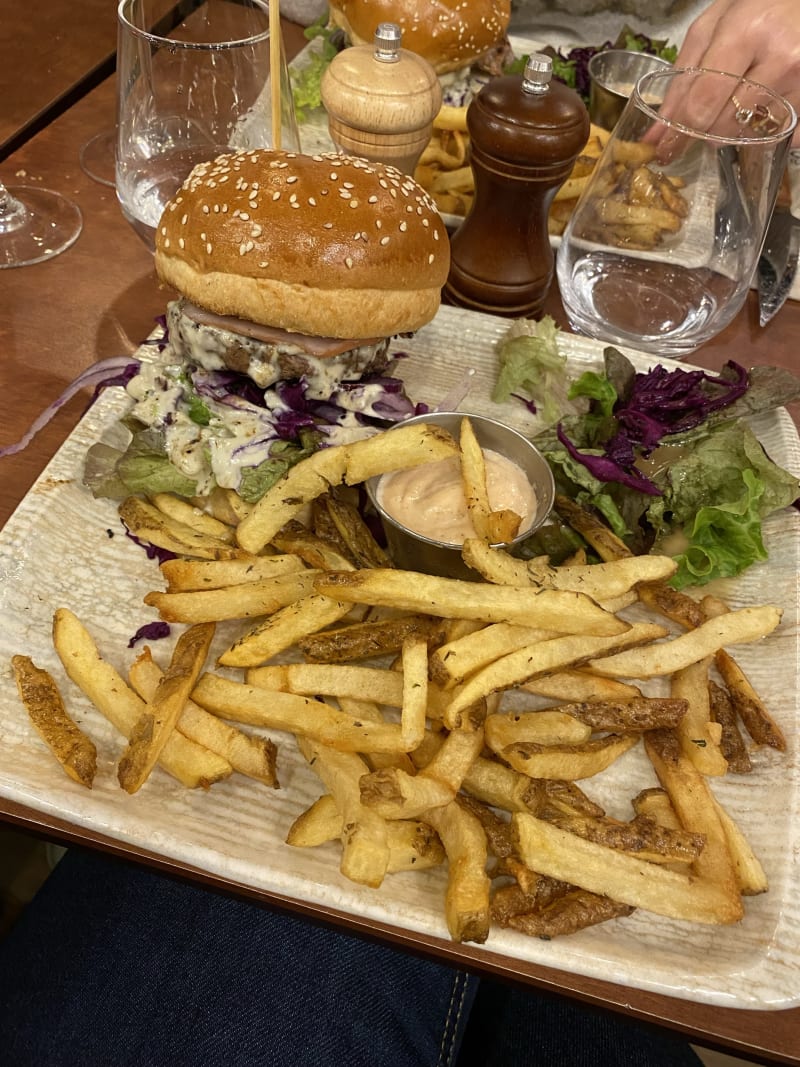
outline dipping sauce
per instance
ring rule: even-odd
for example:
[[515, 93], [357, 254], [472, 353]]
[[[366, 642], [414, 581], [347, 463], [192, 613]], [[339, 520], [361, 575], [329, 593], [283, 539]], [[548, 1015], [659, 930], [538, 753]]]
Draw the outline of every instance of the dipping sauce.
[[[386, 513], [398, 523], [418, 534], [443, 544], [461, 546], [466, 538], [477, 536], [467, 510], [462, 480], [460, 457], [455, 455], [446, 459], [387, 474], [380, 479], [376, 495], [377, 501]], [[522, 468], [506, 457], [490, 449], [484, 449], [488, 495], [491, 510], [510, 509], [522, 518], [518, 533], [523, 533], [531, 524], [537, 510], [537, 496]]]

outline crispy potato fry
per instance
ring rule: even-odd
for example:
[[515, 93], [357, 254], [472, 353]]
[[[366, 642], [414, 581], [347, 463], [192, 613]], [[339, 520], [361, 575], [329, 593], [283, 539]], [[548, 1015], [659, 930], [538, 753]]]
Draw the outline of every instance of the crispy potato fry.
[[450, 130], [467, 131], [467, 105], [463, 106], [445, 105], [443, 104], [433, 121], [434, 128], [442, 130]]
[[434, 424], [418, 424], [405, 426], [401, 424], [384, 433], [358, 441], [348, 446], [345, 480], [348, 485], [358, 484], [378, 475], [395, 470], [410, 468], [457, 454], [458, 445], [447, 431]]
[[[53, 623], [54, 645], [67, 674], [95, 706], [125, 737], [129, 736], [147, 705], [126, 683], [116, 670], [101, 657], [95, 642], [74, 614], [66, 608], [59, 608], [55, 613]], [[229, 776], [232, 770], [231, 764], [225, 759], [178, 733], [173, 733], [168, 739], [160, 755], [159, 762], [163, 768], [188, 787], [207, 787]]]
[[167, 583], [167, 592], [204, 591], [226, 588], [232, 586], [274, 578], [303, 570], [303, 563], [299, 556], [290, 554], [278, 554], [270, 556], [246, 557], [227, 560], [197, 560], [178, 558], [169, 559], [161, 563], [160, 570]]
[[470, 618], [490, 622], [504, 621], [556, 630], [560, 632], [607, 635], [624, 633], [629, 625], [605, 611], [583, 594], [559, 590], [533, 590], [529, 588], [487, 585], [450, 578], [441, 578], [416, 572], [376, 569], [318, 575], [315, 586], [319, 593], [350, 602], [389, 606], [402, 610], [435, 614], [444, 617]]
[[757, 895], [768, 891], [769, 883], [763, 868], [742, 831], [737, 824], [715, 797], [714, 806], [721, 823], [734, 868], [737, 884], [741, 893], [748, 896]]
[[191, 627], [178, 638], [168, 667], [158, 682], [155, 692], [131, 730], [128, 743], [118, 762], [118, 780], [127, 793], [135, 793], [145, 783], [176, 726], [207, 657], [215, 629], [214, 624], [202, 623]]
[[682, 751], [679, 739], [673, 731], [655, 730], [645, 735], [645, 748], [661, 785], [665, 789], [684, 829], [705, 835], [705, 845], [692, 866], [698, 877], [725, 893], [729, 901], [730, 913], [741, 916], [743, 912], [735, 870], [726, 835], [718, 814], [714, 796], [704, 776]]
[[356, 719], [327, 703], [296, 694], [270, 690], [206, 673], [199, 680], [192, 693], [195, 702], [212, 713], [235, 722], [285, 731], [314, 740], [343, 752], [380, 752], [401, 753], [405, 750], [399, 724]]
[[343, 619], [351, 611], [351, 604], [337, 601], [323, 595], [311, 593], [280, 609], [240, 637], [232, 646], [220, 655], [218, 662], [221, 666], [240, 667], [253, 667], [261, 664], [294, 645], [300, 637], [320, 630]]
[[636, 623], [623, 634], [610, 637], [568, 635], [534, 643], [497, 659], [487, 666], [471, 675], [464, 683], [451, 690], [451, 701], [445, 706], [444, 723], [450, 728], [458, 725], [465, 710], [491, 693], [514, 687], [537, 674], [547, 674], [565, 667], [578, 665], [599, 654], [606, 654], [615, 649], [628, 648], [651, 642], [665, 633], [663, 628], [654, 624]]
[[628, 557], [609, 562], [579, 566], [565, 566], [555, 567], [537, 562], [518, 560], [503, 550], [495, 548], [475, 539], [466, 539], [461, 553], [467, 563], [489, 581], [515, 585], [529, 584], [538, 588], [561, 589], [584, 593], [597, 601], [604, 601], [628, 592], [640, 583], [669, 578], [675, 573], [677, 566], [672, 557], [652, 555]]
[[733, 702], [727, 690], [712, 680], [709, 680], [709, 707], [712, 721], [720, 725], [721, 734], [719, 743], [721, 752], [727, 763], [728, 770], [735, 773], [750, 773], [752, 769], [752, 762], [739, 728]]
[[16, 654], [11, 661], [20, 697], [33, 725], [66, 773], [74, 782], [91, 789], [97, 767], [97, 753], [95, 745], [68, 713], [57, 685], [50, 673], [34, 664], [30, 657]]
[[[355, 564], [343, 543], [334, 544], [309, 529], [298, 520], [289, 520], [272, 538], [271, 545], [282, 552], [294, 553], [312, 569], [327, 570], [344, 570], [355, 569]], [[327, 499], [328, 493], [314, 501], [315, 506], [322, 500]]]
[[749, 735], [756, 744], [767, 745], [780, 751], [786, 751], [786, 740], [782, 730], [771, 715], [744, 672], [726, 649], [718, 649], [715, 656], [715, 664], [727, 688], [736, 711]]
[[487, 746], [500, 756], [507, 746], [521, 742], [531, 742], [542, 745], [581, 745], [590, 739], [592, 731], [591, 727], [569, 714], [557, 709], [547, 709], [539, 711], [499, 713], [487, 716], [484, 727]]
[[585, 539], [603, 561], [609, 561], [633, 556], [632, 552], [623, 541], [612, 532], [608, 526], [589, 509], [563, 495], [557, 493], [554, 499], [554, 509], [563, 520]]
[[167, 592], [152, 591], [144, 596], [144, 603], [156, 609], [162, 619], [170, 622], [199, 623], [258, 617], [272, 614], [312, 594], [314, 579], [319, 572], [311, 570], [299, 570], [223, 588]]
[[403, 692], [401, 711], [401, 738], [407, 751], [412, 751], [419, 746], [425, 736], [428, 699], [428, 663], [427, 642], [419, 637], [409, 637], [403, 642], [402, 651]]
[[359, 779], [368, 770], [364, 761], [354, 753], [337, 751], [307, 737], [298, 737], [298, 748], [334, 798], [337, 808], [341, 813], [342, 829], [341, 833], [342, 851], [340, 866], [341, 874], [355, 882], [377, 888], [382, 882], [389, 864], [389, 844], [386, 824], [381, 817], [360, 802]]
[[376, 541], [371, 531], [354, 504], [335, 492], [331, 492], [317, 502], [327, 511], [342, 541], [358, 567], [385, 567], [394, 565], [387, 553]]
[[478, 756], [473, 762], [462, 781], [462, 789], [468, 794], [485, 803], [506, 811], [530, 811], [536, 814], [544, 800], [544, 793], [539, 783], [498, 761]]
[[616, 679], [605, 678], [585, 669], [567, 669], [533, 679], [522, 684], [520, 688], [540, 696], [575, 702], [608, 701], [628, 701], [642, 696], [641, 690], [634, 686]]
[[299, 694], [341, 698], [363, 699], [367, 693], [373, 702], [401, 708], [403, 699], [403, 674], [378, 668], [358, 665], [320, 664], [275, 664], [251, 669], [247, 674], [248, 683], [262, 688]]
[[623, 700], [597, 700], [567, 703], [559, 706], [557, 710], [572, 716], [587, 724], [595, 731], [628, 732], [638, 732], [661, 727], [675, 727], [682, 721], [687, 709], [686, 699], [676, 698], [649, 697], [639, 696]]
[[160, 511], [172, 519], [189, 527], [206, 536], [230, 543], [234, 538], [234, 530], [232, 526], [219, 520], [202, 509], [171, 493], [162, 492], [154, 494], [150, 497], [151, 503]]
[[539, 912], [526, 912], [510, 916], [504, 925], [530, 936], [549, 939], [559, 936], [566, 936], [600, 923], [632, 914], [634, 907], [581, 889], [570, 891], [562, 897], [555, 900]]
[[443, 629], [440, 620], [433, 617], [418, 614], [391, 617], [384, 620], [356, 623], [300, 638], [297, 644], [307, 661], [314, 663], [340, 663], [369, 658], [400, 651], [405, 640], [410, 637], [421, 637], [427, 642], [436, 639]]
[[528, 646], [557, 636], [553, 631], [501, 622], [492, 624], [447, 642], [431, 653], [429, 660], [429, 669], [433, 680], [446, 689], [451, 688], [476, 671], [495, 661], [499, 657]]
[[[234, 770], [254, 779], [271, 788], [279, 788], [276, 770], [277, 749], [273, 741], [264, 737], [249, 735], [214, 716], [198, 706], [193, 700], [188, 700], [178, 721], [177, 728], [184, 736], [221, 756], [229, 762]], [[149, 648], [145, 648], [130, 667], [129, 674], [130, 684], [145, 701], [152, 701], [163, 673], [152, 657]]]
[[603, 844], [622, 852], [656, 863], [674, 862], [688, 865], [696, 860], [705, 844], [703, 834], [686, 831], [681, 827], [667, 828], [645, 815], [637, 815], [631, 822], [622, 822], [603, 816], [592, 816], [576, 813], [567, 813], [545, 809], [541, 816], [552, 824], [588, 840]]
[[[386, 874], [408, 870], [424, 870], [442, 864], [445, 858], [444, 849], [436, 833], [431, 826], [418, 820], [398, 821], [386, 823], [387, 840], [389, 848], [389, 856]], [[332, 795], [324, 794], [298, 817], [288, 831], [286, 842], [295, 847], [315, 847], [342, 837], [343, 819]]]
[[591, 777], [607, 769], [613, 762], [638, 743], [639, 738], [635, 735], [610, 735], [579, 744], [543, 745], [532, 742], [516, 742], [505, 747], [501, 754], [504, 760], [517, 770], [532, 777], [573, 781]]
[[399, 768], [384, 768], [366, 775], [361, 779], [361, 794], [363, 802], [387, 819], [410, 818], [421, 817], [433, 807], [441, 807], [454, 799], [466, 774], [483, 747], [483, 729], [451, 731], [430, 762], [415, 775], [410, 775]]
[[179, 554], [213, 560], [237, 558], [243, 555], [240, 549], [224, 540], [203, 533], [166, 515], [153, 505], [139, 497], [129, 497], [118, 506], [120, 518], [131, 534], [138, 539]]
[[429, 811], [423, 817], [436, 831], [443, 844], [448, 860], [448, 881], [445, 903], [445, 912], [448, 929], [452, 938], [459, 942], [469, 941], [483, 943], [488, 936], [490, 925], [490, 881], [486, 871], [488, 851], [485, 833], [478, 819], [454, 802]]
[[672, 675], [670, 684], [672, 696], [686, 701], [687, 711], [676, 726], [676, 732], [684, 753], [702, 774], [720, 776], [727, 774], [728, 764], [720, 749], [722, 726], [712, 719], [711, 713], [708, 671], [711, 663], [710, 656], [677, 671]]
[[740, 899], [731, 898], [725, 887], [683, 872], [673, 870], [577, 837], [529, 814], [513, 813], [512, 819], [518, 838], [519, 851], [524, 862], [534, 870], [616, 901], [672, 918], [707, 924], [728, 924], [740, 921], [742, 914]]
[[771, 633], [780, 623], [782, 610], [772, 604], [757, 607], [743, 608], [716, 619], [709, 620], [690, 633], [680, 635], [668, 641], [650, 645], [645, 649], [631, 649], [600, 659], [590, 660], [590, 666], [599, 673], [616, 677], [649, 678], [674, 673], [715, 653], [728, 645], [756, 641]]
[[483, 452], [475, 434], [472, 424], [468, 418], [461, 419], [459, 443], [462, 485], [468, 514], [478, 537], [486, 541], [490, 540], [489, 515], [491, 508], [488, 495], [486, 466]]
[[273, 538], [289, 520], [293, 519], [305, 506], [343, 480], [347, 462], [347, 446], [334, 446], [316, 451], [290, 468], [283, 477], [268, 490], [254, 506], [251, 512], [241, 520], [236, 529], [236, 538], [242, 549], [253, 554], [259, 553]]

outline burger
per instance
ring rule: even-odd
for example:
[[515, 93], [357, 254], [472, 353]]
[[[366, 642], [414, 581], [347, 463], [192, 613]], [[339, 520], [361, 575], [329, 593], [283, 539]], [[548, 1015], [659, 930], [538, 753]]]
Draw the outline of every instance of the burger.
[[481, 62], [498, 48], [504, 48], [510, 17], [511, 0], [330, 0], [330, 20], [343, 30], [351, 44], [371, 44], [378, 24], [385, 22], [395, 23], [401, 29], [403, 46], [428, 60], [439, 74], [459, 70]]
[[394, 358], [388, 349], [393, 336], [411, 334], [435, 316], [449, 267], [449, 239], [434, 202], [414, 180], [394, 168], [334, 154], [310, 155], [258, 149], [227, 154], [197, 166], [164, 210], [156, 232], [155, 265], [160, 279], [180, 294], [167, 307], [165, 336], [154, 339], [152, 358], [143, 358], [126, 388], [134, 403], [125, 420], [132, 439], [122, 451], [100, 445], [87, 463], [85, 480], [96, 494], [120, 497], [133, 492], [173, 491], [190, 498], [207, 495], [217, 487], [234, 489], [247, 500], [257, 500], [287, 468], [315, 448], [372, 433], [378, 426], [413, 413], [414, 408], [388, 370]]

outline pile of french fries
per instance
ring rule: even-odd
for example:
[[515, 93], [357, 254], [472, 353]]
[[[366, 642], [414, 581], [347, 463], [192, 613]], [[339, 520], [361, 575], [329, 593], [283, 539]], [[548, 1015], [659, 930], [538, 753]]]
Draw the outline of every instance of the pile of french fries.
[[613, 144], [612, 157], [597, 175], [580, 229], [575, 235], [583, 239], [615, 247], [645, 251], [653, 250], [681, 229], [689, 213], [689, 205], [682, 191], [686, 184], [680, 176], [663, 173], [656, 161], [656, 146], [649, 143], [617, 140]]
[[[444, 105], [434, 121], [433, 135], [420, 157], [414, 177], [431, 195], [442, 213], [464, 218], [471, 209], [475, 194], [474, 175], [469, 161], [470, 147], [467, 126], [467, 108]], [[570, 174], [556, 193], [548, 215], [548, 231], [553, 236], [561, 235], [609, 137], [608, 131], [592, 123], [587, 142], [574, 164]]]
[[[390, 874], [447, 864], [445, 923], [456, 941], [485, 942], [493, 924], [548, 939], [644, 909], [660, 916], [704, 924], [731, 924], [743, 918], [743, 897], [767, 891], [767, 877], [741, 829], [713, 794], [712, 778], [749, 771], [752, 746], [786, 747], [783, 735], [728, 649], [767, 637], [780, 624], [781, 610], [769, 605], [732, 610], [713, 597], [697, 601], [668, 587], [675, 563], [665, 556], [634, 557], [594, 515], [560, 497], [555, 507], [603, 562], [589, 563], [583, 554], [556, 568], [545, 559], [519, 560], [491, 542], [493, 523], [466, 421], [460, 442], [433, 424], [401, 426], [356, 443], [321, 450], [295, 466], [254, 506], [220, 490], [203, 509], [169, 496], [126, 500], [119, 509], [132, 535], [177, 554], [160, 565], [164, 586], [144, 598], [164, 620], [185, 626], [163, 668], [145, 648], [124, 679], [71, 609], [56, 610], [52, 639], [66, 674], [121, 734], [117, 771], [121, 788], [132, 795], [146, 786], [149, 774], [166, 772], [188, 787], [209, 787], [235, 772], [277, 788], [282, 746], [296, 746], [320, 782], [319, 798], [286, 828], [286, 843], [302, 849], [338, 843], [341, 874], [377, 891]], [[357, 487], [372, 476], [459, 454], [477, 533], [462, 548], [475, 582], [396, 570], [369, 532], [352, 498]], [[54, 680], [21, 656], [13, 660], [23, 703], [68, 774], [88, 787], [93, 777], [92, 741], [67, 715]], [[630, 797], [631, 819], [612, 818], [582, 789], [637, 747], [652, 767], [652, 785]], [[211, 666], [209, 653], [233, 627]]]

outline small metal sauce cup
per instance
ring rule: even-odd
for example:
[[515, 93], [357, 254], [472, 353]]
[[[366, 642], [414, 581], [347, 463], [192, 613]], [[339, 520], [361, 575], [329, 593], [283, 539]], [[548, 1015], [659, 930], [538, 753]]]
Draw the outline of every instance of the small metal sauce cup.
[[589, 61], [590, 91], [589, 113], [592, 122], [608, 130], [615, 126], [627, 101], [640, 77], [654, 70], [672, 66], [667, 60], [642, 52], [618, 49], [609, 49], [595, 54]]
[[[536, 493], [537, 510], [532, 520], [514, 540], [498, 547], [510, 548], [526, 539], [544, 522], [552, 508], [554, 497], [553, 475], [547, 462], [535, 446], [519, 432], [504, 424], [486, 417], [462, 412], [433, 412], [404, 421], [403, 426], [413, 423], [432, 423], [442, 427], [458, 440], [461, 422], [467, 416], [470, 420], [481, 448], [494, 450], [518, 465], [526, 474]], [[406, 527], [385, 512], [378, 501], [378, 488], [382, 475], [366, 482], [367, 493], [380, 518], [386, 536], [389, 553], [397, 567], [445, 577], [479, 581], [480, 576], [463, 562], [460, 546], [431, 539]]]

